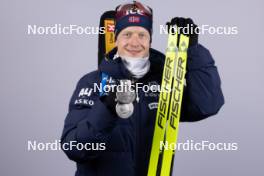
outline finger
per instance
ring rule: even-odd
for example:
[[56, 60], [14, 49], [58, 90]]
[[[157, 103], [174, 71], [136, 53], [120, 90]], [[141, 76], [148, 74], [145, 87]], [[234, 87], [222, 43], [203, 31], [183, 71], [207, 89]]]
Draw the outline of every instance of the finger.
[[186, 23], [190, 25], [195, 23], [193, 21], [191, 18], [187, 18], [186, 21]]
[[186, 27], [184, 26], [185, 20], [183, 17], [179, 17], [178, 20], [178, 22], [177, 26], [180, 27]]
[[171, 25], [177, 25], [178, 17], [176, 17], [171, 20]]

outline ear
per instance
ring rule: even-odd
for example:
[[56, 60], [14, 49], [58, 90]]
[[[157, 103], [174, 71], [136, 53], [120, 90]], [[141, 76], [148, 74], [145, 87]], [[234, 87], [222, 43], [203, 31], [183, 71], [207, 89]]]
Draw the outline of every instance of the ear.
[[117, 47], [118, 43], [119, 42], [117, 38], [115, 40], [115, 47]]

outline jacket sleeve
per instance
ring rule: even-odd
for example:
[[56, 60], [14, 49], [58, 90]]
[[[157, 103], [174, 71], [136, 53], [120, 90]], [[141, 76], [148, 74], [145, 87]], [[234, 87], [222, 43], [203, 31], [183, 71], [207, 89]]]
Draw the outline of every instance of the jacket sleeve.
[[221, 88], [221, 83], [217, 68], [213, 59], [210, 53], [206, 48], [199, 44], [188, 49], [187, 71], [186, 76], [186, 85], [183, 96], [182, 109], [181, 121], [198, 121], [204, 119], [208, 117], [216, 114], [224, 103], [224, 99], [223, 94]]
[[[93, 81], [85, 76], [79, 81], [70, 101], [69, 110], [65, 120], [64, 125], [63, 133], [61, 139], [61, 143], [62, 149], [70, 159], [79, 162], [84, 162], [92, 159], [97, 157], [102, 151], [98, 150], [86, 150], [85, 148], [81, 150], [73, 144], [69, 150], [69, 144], [75, 142], [75, 144], [81, 143], [82, 144], [92, 143], [97, 144], [104, 143], [106, 144], [109, 139], [111, 130], [114, 126], [116, 118], [106, 107], [99, 98], [98, 92], [94, 91]], [[63, 146], [68, 146], [68, 149], [64, 149]]]

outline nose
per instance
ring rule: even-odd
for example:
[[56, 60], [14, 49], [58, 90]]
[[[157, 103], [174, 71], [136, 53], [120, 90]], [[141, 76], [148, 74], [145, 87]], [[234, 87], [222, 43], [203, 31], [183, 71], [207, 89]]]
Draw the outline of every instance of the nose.
[[140, 44], [138, 36], [134, 34], [135, 35], [132, 35], [131, 39], [130, 37], [130, 42], [129, 42], [131, 46], [136, 48], [140, 46]]

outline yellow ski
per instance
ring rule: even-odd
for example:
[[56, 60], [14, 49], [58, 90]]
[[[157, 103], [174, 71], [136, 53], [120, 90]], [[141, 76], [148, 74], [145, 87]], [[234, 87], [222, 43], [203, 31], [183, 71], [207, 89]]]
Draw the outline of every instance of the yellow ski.
[[187, 56], [187, 51], [189, 42], [189, 38], [186, 36], [181, 34], [180, 36], [179, 47], [175, 63], [174, 74], [173, 79], [172, 94], [170, 102], [169, 118], [165, 135], [165, 144], [163, 145], [167, 146], [163, 149], [163, 158], [161, 170], [161, 176], [167, 176], [171, 175], [173, 164], [173, 160], [178, 134], [180, 116], [181, 112], [182, 96], [183, 96], [184, 82], [186, 70]]
[[177, 33], [174, 35], [170, 33], [169, 32], [168, 42], [165, 61], [164, 66], [161, 85], [161, 93], [160, 91], [158, 106], [156, 118], [154, 133], [150, 158], [148, 172], [148, 176], [156, 176], [157, 172], [158, 162], [161, 161], [162, 153], [162, 149], [160, 149], [160, 142], [164, 141], [164, 137], [167, 121], [167, 117], [169, 108], [171, 91], [171, 87], [173, 79], [174, 68], [176, 55], [177, 43]]

